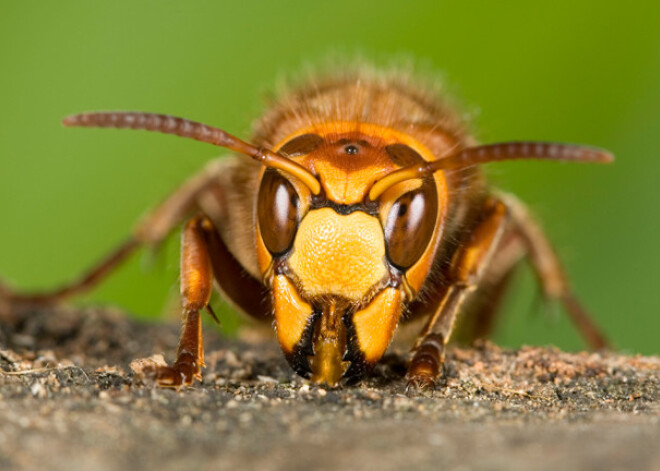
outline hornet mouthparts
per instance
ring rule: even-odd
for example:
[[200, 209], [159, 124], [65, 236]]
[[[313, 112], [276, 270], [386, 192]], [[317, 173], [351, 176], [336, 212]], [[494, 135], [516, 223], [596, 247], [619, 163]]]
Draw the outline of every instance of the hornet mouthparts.
[[287, 359], [294, 370], [300, 375], [309, 379], [316, 384], [324, 384], [331, 387], [338, 387], [342, 379], [347, 379], [359, 375], [365, 371], [366, 367], [364, 360], [358, 349], [351, 318], [353, 313], [349, 308], [350, 304], [339, 299], [332, 298], [316, 309], [300, 341]]

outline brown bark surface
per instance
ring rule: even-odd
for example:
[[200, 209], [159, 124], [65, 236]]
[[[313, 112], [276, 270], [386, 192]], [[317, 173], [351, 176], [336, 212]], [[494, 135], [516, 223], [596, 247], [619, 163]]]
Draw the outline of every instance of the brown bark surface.
[[0, 469], [109, 470], [148, 469], [176, 470], [247, 469], [273, 470], [346, 469], [581, 469], [660, 469], [660, 358], [603, 353], [567, 353], [551, 348], [528, 347], [508, 351], [487, 343], [473, 348], [451, 348], [447, 356], [447, 381], [431, 395], [405, 395], [404, 356], [391, 353], [364, 382], [334, 390], [316, 387], [292, 374], [275, 342], [252, 343], [223, 339], [212, 329], [206, 328], [206, 367], [203, 383], [180, 391], [157, 389], [131, 370], [130, 361], [160, 352], [174, 354], [178, 335], [178, 326], [136, 323], [120, 312], [104, 309], [51, 309], [0, 310]]

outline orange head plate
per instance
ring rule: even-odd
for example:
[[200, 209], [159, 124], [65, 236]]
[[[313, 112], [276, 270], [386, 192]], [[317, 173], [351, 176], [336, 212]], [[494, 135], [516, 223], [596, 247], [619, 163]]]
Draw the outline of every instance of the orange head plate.
[[395, 184], [374, 201], [369, 200], [369, 191], [376, 181], [398, 169], [434, 159], [429, 150], [410, 136], [392, 129], [364, 123], [336, 122], [300, 130], [275, 147], [276, 151], [293, 159], [317, 178], [321, 184], [321, 191], [315, 195], [301, 182], [270, 169], [264, 171], [257, 206], [257, 244], [260, 269], [272, 291], [278, 340], [292, 367], [300, 374], [317, 382], [335, 386], [343, 378], [359, 375], [381, 358], [390, 342], [406, 302], [415, 295], [428, 275], [438, 243], [446, 206], [446, 181], [442, 172], [420, 179], [414, 179]]

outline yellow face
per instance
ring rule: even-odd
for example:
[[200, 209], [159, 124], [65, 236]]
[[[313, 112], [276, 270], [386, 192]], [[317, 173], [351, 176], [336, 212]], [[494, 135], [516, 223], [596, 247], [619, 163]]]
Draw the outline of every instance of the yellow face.
[[406, 304], [420, 289], [430, 270], [438, 243], [445, 209], [446, 183], [441, 172], [424, 180], [411, 180], [395, 185], [374, 201], [369, 200], [368, 193], [374, 182], [398, 168], [431, 159], [431, 153], [408, 136], [389, 129], [350, 123], [332, 123], [320, 127], [307, 129], [285, 139], [276, 150], [303, 165], [319, 179], [322, 188], [321, 195], [312, 195], [300, 182], [274, 169], [266, 169], [262, 177], [257, 206], [257, 249], [260, 268], [271, 291], [278, 340], [289, 362], [296, 372], [317, 382], [336, 385], [341, 378], [359, 376], [382, 357], [389, 344]]

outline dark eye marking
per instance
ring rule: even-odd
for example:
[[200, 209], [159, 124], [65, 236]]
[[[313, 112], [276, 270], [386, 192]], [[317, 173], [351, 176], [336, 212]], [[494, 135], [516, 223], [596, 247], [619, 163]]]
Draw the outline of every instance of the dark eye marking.
[[279, 152], [290, 157], [295, 157], [308, 154], [314, 151], [323, 141], [321, 137], [312, 133], [299, 136], [289, 141], [283, 146], [280, 148]]
[[424, 162], [424, 160], [419, 153], [405, 144], [397, 143], [386, 146], [385, 149], [387, 153], [395, 164], [401, 167], [404, 167]]

